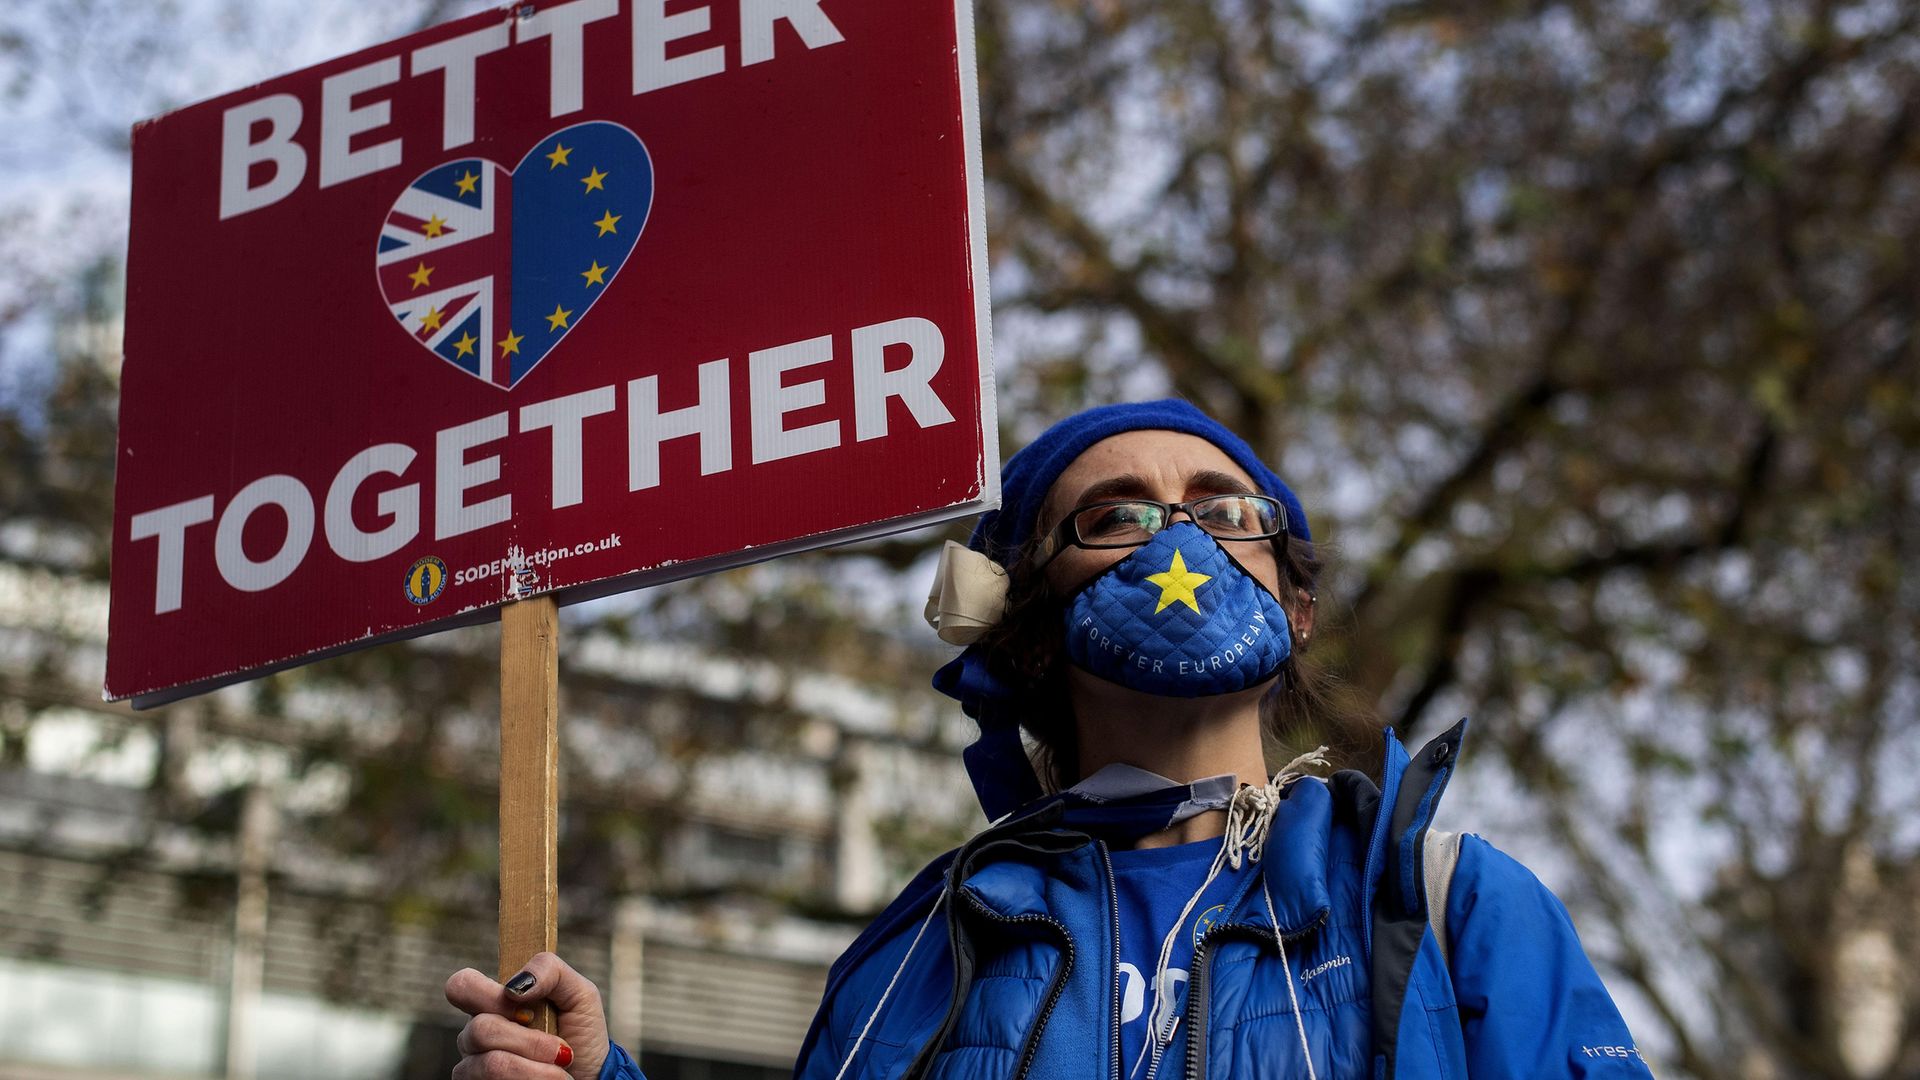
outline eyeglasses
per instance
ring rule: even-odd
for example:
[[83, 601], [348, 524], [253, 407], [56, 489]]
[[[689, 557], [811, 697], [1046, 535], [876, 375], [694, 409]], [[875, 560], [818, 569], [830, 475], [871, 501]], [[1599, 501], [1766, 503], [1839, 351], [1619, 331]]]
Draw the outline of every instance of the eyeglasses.
[[1069, 547], [1105, 549], [1139, 546], [1167, 526], [1176, 514], [1186, 512], [1198, 527], [1216, 538], [1228, 540], [1263, 540], [1284, 534], [1288, 522], [1284, 504], [1269, 496], [1246, 494], [1224, 494], [1178, 503], [1166, 503], [1141, 499], [1096, 502], [1076, 508], [1053, 530], [1053, 548], [1043, 566]]

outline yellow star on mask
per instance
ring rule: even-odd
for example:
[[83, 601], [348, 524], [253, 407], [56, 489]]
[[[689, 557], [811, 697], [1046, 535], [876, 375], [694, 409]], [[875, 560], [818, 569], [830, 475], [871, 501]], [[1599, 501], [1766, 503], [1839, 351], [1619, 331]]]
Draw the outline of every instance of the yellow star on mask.
[[1197, 603], [1196, 588], [1210, 580], [1212, 576], [1187, 571], [1181, 552], [1175, 551], [1169, 569], [1165, 572], [1147, 577], [1147, 581], [1160, 587], [1162, 591], [1155, 609], [1156, 614], [1176, 602], [1186, 604], [1197, 614], [1202, 614]]

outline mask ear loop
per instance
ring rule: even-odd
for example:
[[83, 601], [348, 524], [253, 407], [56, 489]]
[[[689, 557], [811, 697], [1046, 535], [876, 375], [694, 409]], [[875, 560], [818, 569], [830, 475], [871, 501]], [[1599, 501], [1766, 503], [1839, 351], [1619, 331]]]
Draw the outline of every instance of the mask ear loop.
[[[1238, 543], [1261, 542], [1272, 543], [1275, 538], [1267, 538], [1263, 541], [1232, 540], [1228, 541], [1208, 533], [1225, 558], [1272, 600], [1281, 610], [1289, 644], [1289, 657], [1300, 648], [1304, 648], [1304, 640], [1295, 631], [1292, 615], [1283, 599], [1265, 585], [1234, 553], [1228, 542]], [[1276, 546], [1275, 553], [1282, 579], [1286, 577], [1284, 547]], [[1311, 593], [1307, 593], [1309, 605], [1316, 603], [1316, 597]]]

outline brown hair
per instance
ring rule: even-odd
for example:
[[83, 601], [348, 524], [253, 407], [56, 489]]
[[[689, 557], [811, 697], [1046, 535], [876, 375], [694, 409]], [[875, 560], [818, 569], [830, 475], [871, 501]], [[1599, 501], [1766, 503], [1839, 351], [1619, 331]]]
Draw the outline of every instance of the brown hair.
[[[1060, 791], [1077, 782], [1078, 734], [1064, 674], [1065, 659], [1064, 598], [1054, 595], [1040, 567], [1051, 533], [1044, 519], [1009, 568], [1008, 606], [1004, 615], [979, 641], [990, 673], [1029, 704], [1021, 710], [1021, 727], [1032, 740], [1032, 764], [1044, 791]], [[1295, 634], [1291, 654], [1261, 705], [1262, 744], [1270, 772], [1303, 751], [1325, 744], [1334, 769], [1356, 768], [1378, 781], [1384, 740], [1379, 720], [1347, 683], [1315, 657]], [[1283, 569], [1279, 599], [1291, 614], [1310, 602], [1329, 553], [1321, 546], [1283, 536], [1274, 541], [1277, 558]], [[1314, 639], [1325, 635], [1329, 619], [1316, 615]]]

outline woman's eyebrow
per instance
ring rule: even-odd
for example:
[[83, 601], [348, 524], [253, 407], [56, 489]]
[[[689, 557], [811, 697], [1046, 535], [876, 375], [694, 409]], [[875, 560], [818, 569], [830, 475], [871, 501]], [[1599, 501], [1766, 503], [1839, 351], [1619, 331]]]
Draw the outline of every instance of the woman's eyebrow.
[[1150, 485], [1138, 475], [1129, 473], [1104, 479], [1093, 484], [1083, 491], [1073, 505], [1080, 506], [1099, 501], [1142, 495], [1150, 491]]
[[1187, 481], [1187, 491], [1203, 490], [1211, 494], [1256, 494], [1255, 490], [1238, 478], [1217, 470], [1204, 470], [1193, 474]]
[[[1107, 500], [1142, 496], [1150, 492], [1151, 488], [1147, 481], [1135, 474], [1128, 473], [1097, 481], [1082, 492], [1072, 505], [1081, 506]], [[1187, 479], [1186, 488], [1188, 492], [1204, 492], [1208, 494], [1253, 494], [1255, 490], [1238, 478], [1221, 471], [1208, 469], [1196, 472]]]

